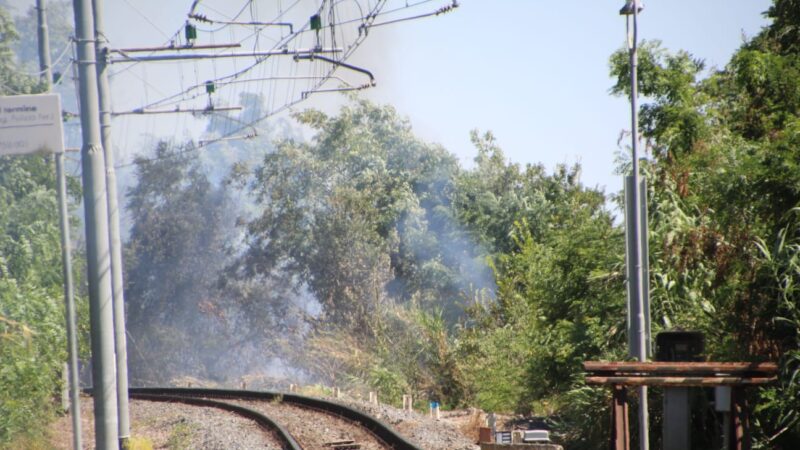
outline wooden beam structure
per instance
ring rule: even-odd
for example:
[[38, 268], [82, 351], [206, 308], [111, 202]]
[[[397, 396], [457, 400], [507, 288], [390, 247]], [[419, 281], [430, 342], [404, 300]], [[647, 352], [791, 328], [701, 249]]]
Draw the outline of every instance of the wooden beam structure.
[[637, 386], [662, 386], [695, 387], [733, 386], [756, 385], [764, 385], [772, 383], [776, 381], [777, 377], [732, 377], [722, 376], [716, 377], [712, 376], [702, 377], [666, 376], [657, 377], [645, 376], [586, 376], [586, 383], [592, 385], [614, 385]]
[[584, 365], [585, 372], [599, 375], [609, 373], [619, 374], [626, 373], [633, 374], [637, 373], [655, 375], [678, 374], [685, 376], [701, 376], [709, 374], [748, 375], [748, 374], [770, 376], [777, 374], [778, 369], [777, 364], [770, 362], [753, 363], [749, 362], [602, 362], [586, 361]]
[[612, 388], [611, 450], [630, 450], [630, 436], [628, 419], [627, 388], [634, 386], [709, 387], [718, 386], [730, 386], [732, 390], [732, 402], [730, 450], [751, 450], [752, 442], [750, 430], [749, 407], [745, 393], [746, 387], [770, 384], [777, 380], [778, 365], [771, 362], [752, 363], [748, 362], [585, 362], [586, 382], [591, 385], [606, 385]]

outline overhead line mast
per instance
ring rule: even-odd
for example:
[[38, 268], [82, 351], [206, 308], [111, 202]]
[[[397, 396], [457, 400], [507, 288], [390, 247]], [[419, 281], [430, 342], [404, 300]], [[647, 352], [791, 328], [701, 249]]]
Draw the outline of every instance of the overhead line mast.
[[116, 356], [116, 364], [119, 442], [121, 448], [127, 448], [127, 443], [130, 437], [130, 427], [128, 397], [128, 377], [124, 293], [124, 287], [122, 271], [122, 257], [119, 208], [113, 145], [111, 137], [111, 112], [110, 89], [108, 77], [108, 42], [104, 32], [104, 0], [92, 0], [96, 48], [98, 92], [102, 146], [104, 155], [108, 218], [108, 237], [110, 248], [110, 259], [114, 332], [114, 344]]
[[90, 0], [73, 0], [78, 60], [77, 64], [79, 77], [81, 123], [83, 144], [81, 154], [84, 202], [90, 311], [95, 432], [96, 449], [103, 450], [118, 448], [118, 409], [114, 333], [108, 219], [108, 210], [105, 171], [105, 159], [101, 140], [95, 46], [94, 13]]

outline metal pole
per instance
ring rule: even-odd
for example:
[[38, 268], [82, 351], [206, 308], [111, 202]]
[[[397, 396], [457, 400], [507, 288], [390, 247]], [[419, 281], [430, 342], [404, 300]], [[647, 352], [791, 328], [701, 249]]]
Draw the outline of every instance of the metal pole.
[[[637, 358], [643, 362], [647, 360], [648, 339], [646, 334], [644, 313], [645, 309], [645, 298], [643, 278], [643, 261], [641, 219], [640, 179], [638, 153], [638, 108], [637, 104], [638, 90], [638, 57], [637, 53], [639, 0], [632, 0], [632, 38], [630, 42], [631, 102], [632, 169], [634, 180], [634, 188], [632, 194], [634, 213], [634, 219], [630, 225], [633, 229], [634, 238], [634, 258], [636, 281], [636, 299], [638, 307], [636, 321], [637, 325], [636, 329], [639, 342]], [[640, 450], [649, 450], [649, 427], [647, 386], [640, 386], [639, 391], [639, 428]]]
[[[69, 215], [67, 201], [66, 179], [63, 164], [63, 151], [57, 151], [55, 155], [55, 163], [57, 190], [59, 206], [59, 216], [62, 251], [62, 267], [64, 282], [64, 288], [66, 331], [68, 351], [68, 373], [70, 400], [70, 410], [72, 419], [73, 437], [73, 449], [82, 450], [82, 435], [80, 415], [80, 392], [78, 372], [78, 351], [74, 302], [71, 256], [71, 243], [69, 225]], [[37, 0], [36, 4], [38, 24], [38, 45], [41, 76], [47, 92], [51, 91], [52, 74], [45, 0]]]
[[112, 295], [106, 188], [104, 172], [105, 162], [101, 141], [99, 121], [97, 75], [95, 67], [95, 53], [93, 13], [91, 0], [73, 0], [75, 20], [79, 78], [80, 106], [83, 143], [81, 157], [84, 198], [89, 294], [90, 304], [96, 449], [101, 450], [118, 449], [117, 398], [112, 303]]
[[104, 32], [104, 17], [103, 0], [92, 0], [94, 15], [94, 29], [96, 40], [96, 49], [98, 90], [102, 146], [104, 151], [107, 198], [110, 252], [111, 258], [111, 279], [113, 298], [114, 339], [116, 359], [118, 417], [120, 447], [125, 448], [130, 435], [127, 365], [125, 311], [122, 270], [122, 259], [117, 185], [114, 164], [114, 152], [111, 140], [110, 92], [107, 69], [108, 44]]

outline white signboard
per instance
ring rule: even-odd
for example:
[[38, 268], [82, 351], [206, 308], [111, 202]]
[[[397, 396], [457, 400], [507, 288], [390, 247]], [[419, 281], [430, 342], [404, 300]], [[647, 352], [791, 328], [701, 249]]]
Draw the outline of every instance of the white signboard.
[[56, 94], [0, 96], [0, 155], [15, 155], [37, 153], [61, 153], [64, 149], [60, 96]]

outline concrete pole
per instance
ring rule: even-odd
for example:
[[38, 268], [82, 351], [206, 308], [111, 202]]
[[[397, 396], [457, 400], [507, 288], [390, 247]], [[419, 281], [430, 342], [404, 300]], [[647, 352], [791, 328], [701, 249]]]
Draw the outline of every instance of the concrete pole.
[[[631, 102], [632, 169], [634, 180], [634, 187], [632, 194], [634, 213], [634, 219], [630, 225], [633, 229], [634, 240], [633, 251], [636, 279], [636, 300], [638, 307], [636, 322], [636, 329], [639, 341], [637, 359], [642, 362], [647, 361], [647, 349], [649, 345], [645, 328], [645, 319], [644, 315], [646, 298], [643, 289], [643, 261], [644, 257], [642, 249], [641, 210], [638, 144], [638, 107], [637, 103], [638, 91], [638, 57], [637, 53], [639, 0], [632, 0], [632, 34], [630, 42]], [[639, 389], [639, 433], [641, 450], [649, 450], [649, 427], [647, 387], [642, 385]]]
[[114, 151], [111, 136], [111, 121], [110, 90], [107, 69], [108, 46], [104, 31], [104, 0], [92, 0], [94, 15], [94, 24], [96, 43], [98, 90], [102, 144], [104, 152], [108, 210], [108, 216], [112, 282], [114, 331], [116, 359], [118, 415], [120, 446], [124, 448], [130, 436], [126, 336], [124, 293], [122, 270], [122, 257], [120, 231], [120, 220], [116, 177], [114, 165]]
[[78, 351], [76, 318], [73, 294], [73, 287], [71, 257], [71, 244], [69, 234], [69, 220], [66, 196], [66, 179], [63, 164], [63, 153], [55, 154], [60, 216], [60, 224], [62, 236], [62, 263], [65, 282], [64, 286], [66, 307], [66, 312], [69, 367], [70, 402], [73, 432], [73, 449], [82, 449], [82, 435], [80, 405], [80, 393], [78, 367]]
[[[59, 217], [62, 248], [62, 270], [64, 281], [64, 290], [66, 329], [68, 352], [67, 377], [69, 381], [69, 393], [73, 432], [73, 449], [82, 450], [82, 435], [80, 415], [80, 392], [78, 372], [78, 350], [76, 330], [76, 320], [74, 302], [71, 256], [71, 245], [67, 199], [66, 178], [63, 163], [63, 149], [55, 154], [55, 160], [57, 191], [59, 206]], [[38, 24], [38, 45], [41, 76], [48, 93], [52, 89], [52, 72], [45, 0], [37, 0], [36, 4]]]
[[96, 448], [100, 450], [117, 449], [119, 445], [118, 438], [118, 412], [116, 380], [111, 276], [105, 172], [105, 161], [101, 141], [99, 121], [97, 75], [95, 65], [95, 53], [93, 13], [91, 0], [73, 0], [77, 47], [81, 120], [83, 143], [81, 155], [85, 216], [89, 295], [90, 304], [94, 407]]

